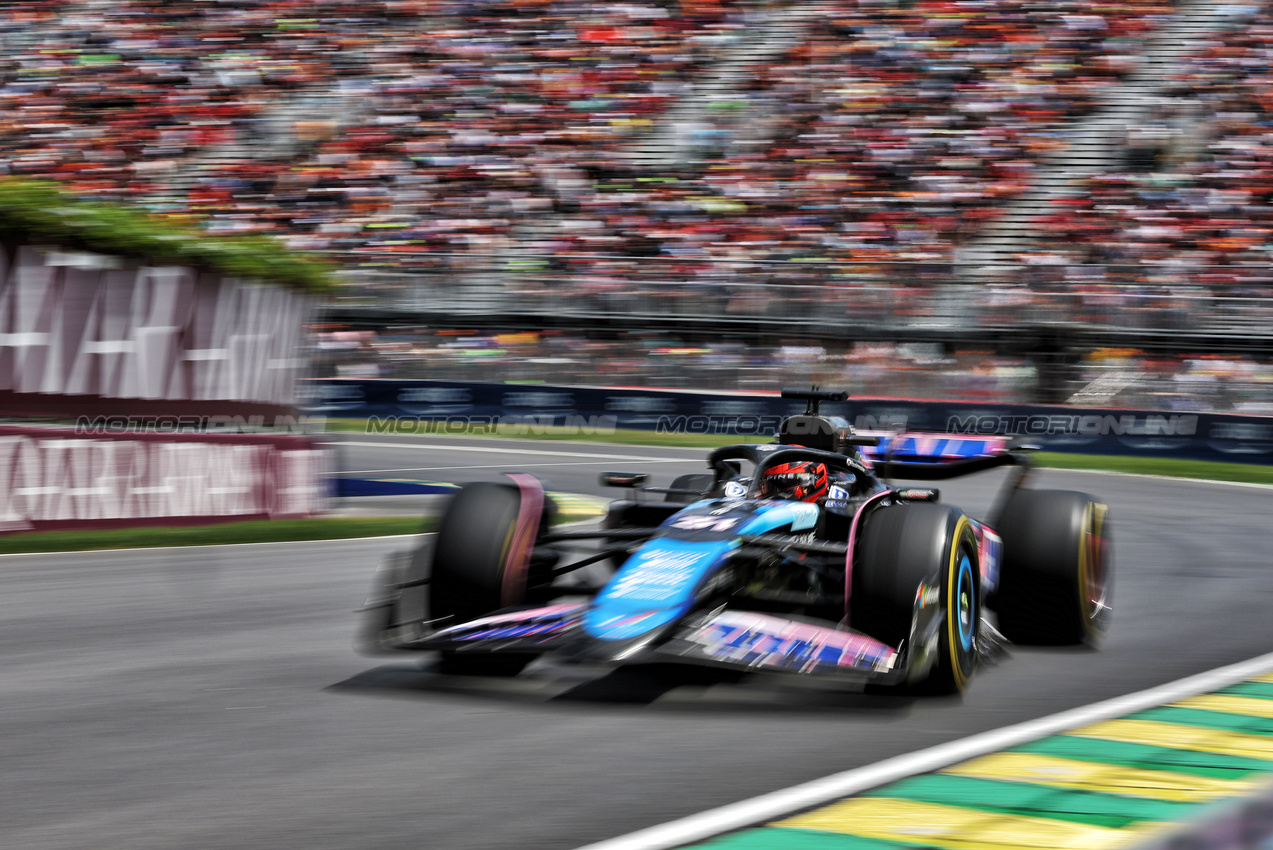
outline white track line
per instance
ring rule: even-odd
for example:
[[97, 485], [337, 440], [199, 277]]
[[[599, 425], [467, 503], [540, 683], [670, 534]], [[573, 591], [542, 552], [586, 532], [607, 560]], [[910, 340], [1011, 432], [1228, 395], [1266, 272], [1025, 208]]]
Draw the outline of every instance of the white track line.
[[1273, 652], [1142, 691], [987, 732], [896, 757], [617, 837], [592, 844], [578, 850], [668, 850], [835, 800], [900, 779], [932, 771], [966, 760], [1095, 722], [1110, 719], [1228, 686], [1273, 669]]
[[[507, 463], [491, 465], [454, 466], [394, 468], [389, 469], [345, 471], [333, 472], [332, 476], [344, 476], [374, 473], [480, 469], [507, 469], [511, 466]], [[542, 463], [522, 463], [517, 465], [517, 469], [537, 467], [593, 466], [609, 466], [609, 461], [582, 461], [572, 462], [554, 461]], [[686, 459], [641, 459], [645, 463], [669, 463], [678, 464], [693, 463], [694, 461]]]
[[[286, 540], [245, 543], [217, 543], [186, 545], [75, 550], [61, 551], [0, 553], [0, 558], [29, 558], [51, 556], [60, 556], [64, 557], [113, 555], [121, 553], [154, 552], [170, 550], [205, 550], [211, 548], [323, 544], [332, 544], [392, 540], [407, 540], [414, 539], [434, 532], [419, 532], [419, 533], [362, 537], [326, 538], [303, 540]], [[372, 519], [380, 517], [366, 517]]]
[[655, 457], [645, 456], [528, 449], [499, 448], [434, 444], [388, 443], [365, 441], [335, 441], [331, 445], [418, 450], [439, 450], [444, 451], [533, 455], [592, 458], [618, 460], [658, 461], [663, 459]]

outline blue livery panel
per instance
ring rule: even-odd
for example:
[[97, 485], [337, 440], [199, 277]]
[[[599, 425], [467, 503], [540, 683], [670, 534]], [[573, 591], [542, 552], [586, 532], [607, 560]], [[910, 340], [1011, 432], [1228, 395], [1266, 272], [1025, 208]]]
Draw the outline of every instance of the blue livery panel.
[[683, 616], [692, 604], [699, 584], [737, 543], [732, 539], [704, 542], [693, 542], [662, 537], [651, 540], [631, 557], [592, 601], [583, 618], [584, 631], [592, 637], [609, 640], [623, 640], [637, 637]]
[[663, 522], [661, 535], [646, 542], [622, 567], [594, 599], [584, 616], [583, 627], [587, 635], [606, 640], [633, 639], [685, 616], [694, 602], [697, 588], [739, 543], [739, 535], [764, 533], [785, 527], [795, 531], [815, 528], [820, 513], [816, 505], [797, 502], [734, 502], [721, 500], [696, 502]]

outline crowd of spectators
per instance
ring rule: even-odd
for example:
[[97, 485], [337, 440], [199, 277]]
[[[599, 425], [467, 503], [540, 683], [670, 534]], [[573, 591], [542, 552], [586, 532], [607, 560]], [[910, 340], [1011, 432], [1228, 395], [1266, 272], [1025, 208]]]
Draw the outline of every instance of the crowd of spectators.
[[[83, 196], [131, 201], [159, 213], [190, 216], [212, 231], [269, 231], [301, 250], [390, 252], [406, 265], [439, 252], [541, 251], [565, 271], [591, 271], [590, 254], [681, 257], [691, 264], [718, 258], [946, 259], [1002, 202], [1027, 186], [1036, 155], [1057, 144], [1059, 124], [1087, 110], [1096, 91], [1119, 77], [1171, 0], [930, 0], [898, 4], [858, 0], [813, 0], [806, 6], [757, 0], [639, 0], [616, 4], [568, 0], [375, 0], [88, 1], [0, 3], [7, 59], [0, 67], [0, 162], [10, 173], [56, 178]], [[745, 68], [717, 150], [667, 168], [643, 169], [630, 154], [637, 141], [657, 131], [669, 108], [726, 58], [736, 59], [794, 8], [803, 36], [780, 57]]]
[[[964, 242], [1030, 183], [1040, 155], [1064, 143], [1063, 129], [1129, 72], [1144, 40], [1172, 9], [1172, 0], [812, 0], [806, 4], [748, 0], [235, 0], [104, 0], [0, 2], [0, 172], [58, 180], [80, 196], [136, 204], [157, 214], [182, 216], [214, 232], [270, 232], [294, 248], [333, 254], [349, 264], [393, 265], [466, 271], [455, 256], [494, 255], [512, 275], [499, 283], [541, 291], [571, 279], [580, 302], [651, 297], [632, 283], [643, 275], [692, 282], [694, 299], [712, 290], [724, 315], [767, 313], [772, 292], [713, 284], [817, 282], [839, 273], [854, 310], [871, 307], [853, 287], [924, 285], [926, 270], [940, 279]], [[1173, 294], [1185, 279], [1262, 297], [1273, 248], [1272, 9], [1247, 10], [1245, 25], [1220, 34], [1172, 82], [1175, 102], [1140, 127], [1124, 170], [1099, 177], [1047, 220], [1049, 278], [1108, 314], [1116, 278], [1083, 264], [1129, 262], [1158, 269]], [[654, 336], [603, 341], [565, 335], [438, 337], [419, 331], [322, 343], [331, 374], [515, 379], [664, 386], [707, 381], [724, 388], [761, 389], [787, 379], [841, 385], [861, 394], [1028, 401], [1038, 389], [1031, 361], [903, 346], [703, 345]], [[1248, 360], [1157, 358], [1092, 356], [1074, 376], [1075, 397], [1092, 403], [1194, 405], [1255, 411], [1270, 384], [1270, 365]], [[648, 139], [664, 137], [675, 106], [724, 66], [734, 67], [733, 86], [681, 160], [651, 168], [632, 153]], [[786, 25], [800, 30], [789, 49], [747, 64], [754, 41]], [[1025, 293], [1008, 287], [1000, 300], [1016, 316]], [[841, 271], [872, 261], [874, 277], [857, 280]], [[1207, 121], [1190, 124], [1179, 104], [1199, 104]], [[1158, 326], [1169, 306], [1146, 302], [1143, 312]], [[485, 258], [469, 266], [485, 276], [494, 266]], [[905, 296], [876, 307], [892, 316]], [[927, 263], [890, 272], [892, 260]], [[761, 266], [769, 260], [821, 260]]]
[[620, 163], [592, 172], [593, 180], [575, 199], [550, 238], [534, 246], [550, 252], [561, 267], [601, 274], [615, 261], [584, 259], [582, 254], [657, 255], [681, 259], [683, 276], [729, 275], [740, 261], [766, 259], [947, 262], [1008, 199], [1027, 189], [1038, 156], [1060, 144], [1063, 123], [1087, 112], [1098, 94], [1126, 74], [1143, 40], [1172, 6], [1161, 0], [1050, 2], [921, 0], [915, 3], [819, 2], [791, 22], [806, 29], [794, 47], [774, 59], [749, 66], [714, 121], [718, 136], [682, 168], [665, 172], [654, 182], [637, 167]]
[[[889, 279], [885, 261], [920, 261], [902, 276], [944, 275], [962, 244], [1029, 184], [1040, 155], [1064, 143], [1063, 125], [1085, 114], [1102, 91], [1118, 83], [1173, 0], [811, 0], [806, 4], [748, 0], [299, 0], [0, 2], [0, 172], [58, 180], [81, 196], [136, 204], [157, 214], [181, 216], [214, 232], [270, 232], [297, 249], [331, 253], [347, 264], [428, 268], [476, 255], [504, 257], [502, 286], [566, 287], [583, 298], [614, 297], [658, 257], [660, 275], [705, 286], [742, 280], [791, 284], [827, 280], [826, 270], [853, 267]], [[1085, 261], [1159, 264], [1166, 279], [1191, 266], [1229, 265], [1189, 279], [1231, 284], [1273, 254], [1273, 145], [1268, 114], [1273, 11], [1250, 9], [1248, 25], [1220, 35], [1172, 82], [1179, 100], [1200, 103], [1208, 117], [1197, 157], [1179, 155], [1189, 136], [1151, 119], [1124, 171], [1099, 178], [1046, 222], [1057, 265], [1081, 270]], [[664, 130], [694, 86], [731, 67], [734, 88], [709, 116], [713, 126], [677, 160], [651, 168], [632, 153]], [[617, 380], [676, 380], [700, 360], [769, 369], [736, 352], [684, 353], [674, 344], [656, 360], [604, 352]], [[786, 25], [800, 29], [790, 49], [747, 64], [754, 42]], [[1056, 279], [1103, 297], [1110, 280], [1066, 270]], [[907, 358], [893, 351], [850, 371], [869, 375], [872, 361], [895, 383]], [[721, 302], [726, 312], [754, 313], [768, 308], [740, 289]], [[1019, 392], [1017, 364], [1000, 364], [1012, 378], [989, 393]], [[761, 267], [768, 260], [820, 260]]]
[[1134, 349], [1101, 349], [1087, 353], [1078, 366], [1068, 403], [1086, 406], [1104, 406], [1188, 412], [1225, 412], [1252, 415], [1273, 415], [1273, 362], [1237, 355], [1169, 355], [1148, 353]]
[[[224, 3], [87, 0], [83, 2], [5, 2], [0, 9], [0, 35], [5, 46], [0, 91], [0, 157], [7, 173], [58, 179], [85, 197], [135, 202], [158, 212], [201, 214], [220, 204], [230, 204], [248, 185], [263, 190], [277, 176], [267, 119], [271, 110], [307, 87], [330, 88], [352, 69], [346, 50], [368, 35], [367, 26], [386, 11], [374, 3]], [[232, 160], [215, 159], [216, 151], [235, 143], [251, 146], [253, 154]], [[267, 217], [261, 229], [287, 223]]]
[[582, 170], [604, 161], [628, 138], [647, 129], [742, 26], [734, 0], [682, 0], [669, 6], [655, 3], [606, 4], [566, 0], [492, 0], [488, 2], [395, 2], [256, 0], [223, 3], [89, 0], [82, 3], [5, 3], [0, 28], [9, 56], [0, 68], [0, 163], [9, 173], [59, 179], [81, 196], [135, 202], [155, 212], [193, 217], [212, 231], [267, 231], [283, 236], [293, 248], [331, 250], [371, 246], [410, 253], [499, 247], [519, 220], [532, 220], [588, 183]]
[[[908, 4], [837, 2], [820, 4], [807, 38], [777, 61], [752, 68], [750, 91], [755, 113], [774, 116], [768, 128], [773, 142], [760, 150], [730, 152], [706, 172], [704, 182], [726, 197], [783, 209], [772, 232], [788, 232], [806, 255], [922, 261], [947, 259], [1011, 198], [1028, 188], [1039, 155], [1060, 145], [1062, 124], [1086, 113], [1102, 91], [1125, 75], [1156, 20], [1172, 10], [1169, 3], [1152, 0], [1125, 2], [1023, 3], [1012, 0], [965, 3], [930, 0]], [[739, 214], [728, 225], [746, 231], [749, 217]]]
[[1169, 94], [1144, 121], [1145, 127], [1159, 130], [1130, 148], [1124, 166], [1089, 180], [1081, 195], [1060, 202], [1043, 224], [1047, 246], [1033, 253], [1032, 259], [1050, 262], [1130, 264], [1179, 282], [1226, 285], [1232, 292], [1266, 296], [1273, 292], [1264, 279], [1273, 256], [1273, 71], [1273, 7], [1263, 4], [1240, 8], [1239, 25], [1215, 34], [1200, 51], [1186, 58], [1180, 72], [1170, 81]]

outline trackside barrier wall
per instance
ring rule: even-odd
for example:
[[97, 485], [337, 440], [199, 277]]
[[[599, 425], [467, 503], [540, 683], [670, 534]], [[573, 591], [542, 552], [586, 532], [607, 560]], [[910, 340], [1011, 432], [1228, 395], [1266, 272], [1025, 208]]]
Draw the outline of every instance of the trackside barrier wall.
[[311, 516], [327, 508], [327, 451], [312, 437], [233, 434], [125, 433], [91, 433], [39, 427], [0, 426], [0, 534], [31, 531], [117, 527], [193, 525], [240, 520]]
[[[530, 434], [550, 428], [574, 427], [582, 434], [607, 434], [618, 428], [676, 433], [730, 434], [766, 439], [774, 435], [782, 417], [803, 411], [803, 405], [774, 395], [710, 393], [652, 389], [623, 389], [430, 381], [329, 379], [304, 382], [306, 414], [369, 419], [368, 431], [390, 434], [435, 434], [477, 432], [505, 435]], [[854, 398], [845, 403], [825, 403], [822, 412], [846, 417], [859, 431], [904, 429], [960, 435], [1018, 433], [1049, 451], [1092, 454], [1152, 456], [1251, 463], [1273, 463], [1273, 418], [1216, 413], [888, 399]]]
[[80, 416], [289, 415], [306, 361], [297, 355], [303, 341], [303, 329], [314, 307], [314, 297], [295, 290], [184, 267], [138, 265], [118, 257], [24, 246], [0, 246], [0, 408], [6, 415], [68, 419]]

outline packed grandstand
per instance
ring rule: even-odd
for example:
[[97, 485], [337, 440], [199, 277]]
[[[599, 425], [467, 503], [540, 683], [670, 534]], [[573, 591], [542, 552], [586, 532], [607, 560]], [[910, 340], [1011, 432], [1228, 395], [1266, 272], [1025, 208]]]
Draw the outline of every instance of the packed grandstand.
[[[0, 80], [0, 164], [8, 174], [57, 180], [78, 196], [125, 203], [197, 223], [211, 233], [270, 232], [296, 250], [324, 253], [343, 263], [353, 292], [387, 269], [451, 278], [480, 268], [496, 295], [598, 298], [621, 310], [634, 282], [669, 279], [707, 285], [759, 280], [770, 287], [860, 280], [923, 287], [933, 277], [1004, 292], [1039, 288], [1100, 297], [1087, 312], [1106, 313], [1113, 296], [1153, 300], [1152, 324], [1191, 322], [1193, 299], [1238, 298], [1218, 320], [1239, 324], [1273, 291], [1273, 129], [1269, 117], [1273, 11], [1269, 6], [1134, 0], [810, 0], [802, 3], [718, 0], [415, 2], [105, 2], [5, 2], [0, 27], [6, 49]], [[1163, 374], [1177, 386], [1221, 381], [1206, 362], [1178, 353], [1113, 358], [1119, 373]], [[1229, 356], [1222, 374], [1242, 376], [1237, 404], [1260, 404], [1273, 373], [1250, 351]], [[1028, 393], [1028, 363], [1003, 362], [1010, 396]], [[871, 359], [869, 348], [831, 347], [837, 370]], [[713, 309], [746, 313], [754, 291], [734, 291]], [[663, 380], [653, 354], [624, 378]], [[447, 361], [424, 346], [413, 362], [417, 373]], [[1105, 354], [1087, 353], [1093, 381], [1109, 378]], [[386, 361], [375, 369], [413, 375], [411, 365]], [[781, 344], [755, 354], [770, 367]], [[643, 349], [694, 349], [672, 341]], [[848, 310], [862, 300], [847, 287]]]

